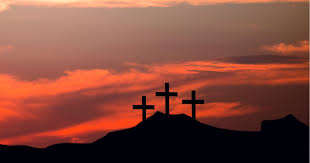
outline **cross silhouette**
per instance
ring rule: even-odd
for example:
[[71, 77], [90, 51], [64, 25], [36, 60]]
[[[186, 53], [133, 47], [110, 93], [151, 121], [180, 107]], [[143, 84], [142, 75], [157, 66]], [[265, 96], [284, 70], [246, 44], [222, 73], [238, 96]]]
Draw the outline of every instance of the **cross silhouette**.
[[177, 96], [177, 92], [169, 92], [169, 83], [165, 83], [165, 92], [156, 92], [156, 96], [165, 96], [165, 103], [166, 115], [169, 115], [169, 96]]
[[142, 105], [133, 105], [133, 109], [142, 109], [142, 119], [143, 121], [146, 120], [146, 110], [149, 109], [154, 109], [154, 105], [146, 105], [146, 96], [142, 96]]
[[182, 104], [192, 104], [192, 117], [195, 121], [196, 117], [196, 104], [204, 104], [204, 100], [196, 100], [196, 91], [193, 90], [192, 93], [192, 100], [182, 100]]

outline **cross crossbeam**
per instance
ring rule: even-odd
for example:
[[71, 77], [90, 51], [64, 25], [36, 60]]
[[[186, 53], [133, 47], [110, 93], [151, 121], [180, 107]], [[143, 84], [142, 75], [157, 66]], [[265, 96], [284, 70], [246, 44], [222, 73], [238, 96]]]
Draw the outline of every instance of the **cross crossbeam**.
[[165, 96], [165, 103], [166, 115], [169, 115], [169, 97], [172, 96], [177, 96], [177, 92], [169, 92], [169, 83], [165, 83], [165, 92], [156, 92], [156, 96]]
[[146, 96], [142, 96], [142, 105], [133, 105], [133, 109], [141, 109], [142, 111], [142, 119], [143, 121], [146, 120], [146, 110], [149, 109], [154, 109], [154, 105], [146, 105]]
[[196, 100], [196, 91], [193, 90], [192, 93], [192, 99], [190, 100], [182, 100], [182, 104], [192, 104], [192, 117], [195, 121], [196, 117], [196, 104], [204, 104], [204, 100]]

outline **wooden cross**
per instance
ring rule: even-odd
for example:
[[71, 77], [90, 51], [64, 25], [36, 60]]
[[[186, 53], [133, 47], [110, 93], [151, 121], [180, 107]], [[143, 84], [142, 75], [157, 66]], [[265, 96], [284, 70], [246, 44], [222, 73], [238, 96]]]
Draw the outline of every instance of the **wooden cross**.
[[192, 93], [192, 100], [182, 100], [182, 104], [192, 104], [192, 117], [195, 121], [196, 117], [196, 104], [204, 104], [204, 100], [196, 100], [196, 91], [193, 90]]
[[169, 115], [169, 96], [177, 96], [177, 92], [169, 92], [169, 83], [165, 83], [165, 92], [156, 92], [156, 96], [165, 96], [165, 103], [166, 115]]
[[146, 110], [149, 109], [154, 109], [154, 105], [146, 105], [146, 96], [142, 96], [142, 105], [133, 105], [133, 109], [142, 109], [142, 119], [143, 121], [146, 120]]

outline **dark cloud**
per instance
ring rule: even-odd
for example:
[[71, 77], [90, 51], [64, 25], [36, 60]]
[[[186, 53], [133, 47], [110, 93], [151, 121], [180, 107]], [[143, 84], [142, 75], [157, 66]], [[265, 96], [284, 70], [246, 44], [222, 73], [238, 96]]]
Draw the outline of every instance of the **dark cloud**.
[[295, 56], [289, 55], [291, 56], [285, 55], [248, 55], [246, 56], [235, 56], [219, 58], [217, 59], [220, 61], [231, 63], [248, 64], [273, 64], [277, 63], [282, 64], [280, 63], [287, 64], [291, 64], [304, 62], [308, 61], [308, 58], [299, 56]]
[[207, 87], [201, 90], [205, 95], [204, 99], [208, 102], [232, 102], [239, 101], [242, 105], [249, 106], [253, 106], [259, 108], [258, 111], [250, 115], [243, 115], [239, 116], [222, 118], [219, 120], [212, 118], [204, 119], [205, 122], [221, 127], [222, 126], [228, 127], [232, 129], [249, 130], [258, 130], [260, 127], [260, 121], [267, 119], [273, 119], [282, 117], [288, 114], [292, 114], [304, 123], [309, 124], [309, 116], [308, 112], [309, 106], [309, 84], [287, 84], [285, 85], [241, 85], [219, 86], [215, 86]]
[[54, 79], [62, 75], [65, 70], [104, 68], [114, 69], [126, 61], [146, 64], [176, 61], [203, 60], [218, 57], [258, 54], [257, 50], [263, 45], [272, 45], [280, 41], [291, 42], [308, 39], [309, 31], [308, 3], [275, 3], [263, 4], [251, 3], [253, 4], [222, 4], [202, 6], [196, 6], [161, 8], [133, 8], [123, 9], [55, 8], [25, 7], [15, 6], [10, 10], [0, 14], [0, 37], [0, 45], [10, 44], [16, 48], [8, 55], [1, 55], [0, 64], [0, 73], [14, 74], [21, 79], [32, 80], [44, 77]]

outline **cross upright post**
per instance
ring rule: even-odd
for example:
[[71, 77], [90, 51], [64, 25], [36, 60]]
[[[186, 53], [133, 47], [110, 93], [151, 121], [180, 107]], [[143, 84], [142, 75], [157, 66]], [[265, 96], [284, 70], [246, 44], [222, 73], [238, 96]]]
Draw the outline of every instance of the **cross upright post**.
[[146, 96], [142, 96], [142, 105], [133, 105], [133, 109], [141, 109], [142, 111], [142, 119], [143, 121], [146, 120], [146, 110], [149, 109], [154, 109], [154, 105], [146, 105]]
[[156, 96], [165, 96], [165, 103], [166, 115], [169, 115], [169, 97], [172, 96], [177, 96], [177, 92], [169, 92], [169, 83], [165, 83], [165, 92], [156, 92]]
[[204, 104], [204, 100], [196, 100], [196, 91], [193, 90], [192, 93], [192, 100], [182, 100], [182, 104], [192, 104], [192, 117], [195, 121], [196, 119], [196, 104]]

